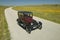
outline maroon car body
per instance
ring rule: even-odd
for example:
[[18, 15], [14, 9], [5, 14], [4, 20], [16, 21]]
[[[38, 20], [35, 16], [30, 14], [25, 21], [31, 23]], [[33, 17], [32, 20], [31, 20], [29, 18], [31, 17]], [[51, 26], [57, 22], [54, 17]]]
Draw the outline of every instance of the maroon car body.
[[38, 23], [37, 21], [33, 19], [33, 13], [32, 12], [24, 11], [18, 11], [18, 19], [17, 20], [19, 25], [29, 33], [31, 33], [31, 31], [37, 29], [37, 28], [40, 29], [42, 28], [42, 23], [39, 21]]

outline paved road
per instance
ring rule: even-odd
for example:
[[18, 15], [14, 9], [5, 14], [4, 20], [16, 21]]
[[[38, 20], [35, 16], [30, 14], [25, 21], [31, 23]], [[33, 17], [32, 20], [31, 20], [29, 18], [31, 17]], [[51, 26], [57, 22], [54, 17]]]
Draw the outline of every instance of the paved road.
[[5, 9], [5, 14], [8, 25], [9, 31], [10, 29], [11, 36], [11, 40], [60, 40], [60, 24], [54, 23], [50, 21], [45, 20], [37, 17], [33, 17], [35, 20], [40, 21], [43, 23], [43, 28], [40, 30], [38, 29], [31, 32], [31, 34], [29, 34], [23, 29], [18, 25], [16, 20], [17, 18], [17, 11], [12, 9], [12, 7]]

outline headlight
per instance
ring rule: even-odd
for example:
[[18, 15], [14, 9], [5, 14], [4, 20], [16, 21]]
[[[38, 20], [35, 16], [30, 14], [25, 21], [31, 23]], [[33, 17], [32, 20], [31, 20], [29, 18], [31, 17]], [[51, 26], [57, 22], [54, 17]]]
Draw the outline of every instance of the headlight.
[[30, 24], [33, 25], [33, 23]]

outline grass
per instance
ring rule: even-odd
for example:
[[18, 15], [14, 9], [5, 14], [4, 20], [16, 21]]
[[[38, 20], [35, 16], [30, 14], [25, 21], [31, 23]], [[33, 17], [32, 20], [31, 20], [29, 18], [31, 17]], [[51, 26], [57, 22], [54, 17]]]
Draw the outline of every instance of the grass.
[[0, 6], [0, 40], [10, 40], [10, 34], [8, 29], [8, 25], [6, 21], [4, 12], [5, 8], [8, 8], [5, 6]]
[[60, 5], [36, 5], [32, 6], [17, 6], [12, 9], [18, 10], [31, 11], [33, 12], [33, 15], [38, 17], [43, 18], [47, 20], [54, 21], [52, 22], [60, 23]]

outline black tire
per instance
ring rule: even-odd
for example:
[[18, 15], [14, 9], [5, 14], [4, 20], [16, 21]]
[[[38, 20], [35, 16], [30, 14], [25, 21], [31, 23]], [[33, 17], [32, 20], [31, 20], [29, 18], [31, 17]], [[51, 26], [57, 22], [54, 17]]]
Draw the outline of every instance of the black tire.
[[31, 31], [28, 27], [27, 28], [26, 26], [26, 30], [30, 35]]
[[42, 25], [42, 22], [39, 22], [40, 25]]
[[41, 24], [38, 28], [40, 31], [42, 29], [42, 25]]
[[18, 22], [18, 19], [17, 20]]
[[38, 27], [40, 31], [42, 28], [42, 22], [39, 22], [40, 26]]

